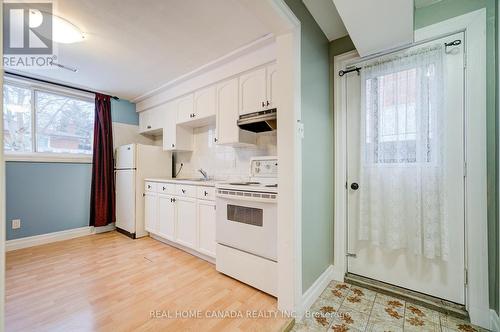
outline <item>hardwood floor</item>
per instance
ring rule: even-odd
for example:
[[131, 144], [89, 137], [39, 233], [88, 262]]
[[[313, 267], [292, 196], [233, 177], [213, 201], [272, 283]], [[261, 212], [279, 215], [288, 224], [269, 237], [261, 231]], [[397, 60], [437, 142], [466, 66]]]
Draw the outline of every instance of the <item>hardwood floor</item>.
[[[276, 299], [266, 294], [217, 272], [213, 265], [189, 254], [147, 237], [136, 240], [132, 240], [116, 232], [110, 232], [8, 252], [6, 263], [6, 331], [208, 331], [281, 331], [291, 320], [281, 317], [247, 318], [247, 311], [261, 310], [262, 314], [276, 311]], [[215, 314], [244, 316], [233, 318], [212, 318]], [[196, 318], [174, 317], [188, 314]]]

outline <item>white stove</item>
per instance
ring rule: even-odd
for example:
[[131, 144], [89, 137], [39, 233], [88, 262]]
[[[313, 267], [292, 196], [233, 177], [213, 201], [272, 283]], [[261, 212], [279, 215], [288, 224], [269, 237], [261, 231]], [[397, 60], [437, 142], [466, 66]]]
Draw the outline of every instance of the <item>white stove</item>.
[[251, 159], [250, 164], [250, 181], [241, 181], [221, 182], [216, 184], [216, 189], [239, 191], [273, 193], [277, 195], [278, 191], [277, 179], [278, 165], [277, 157], [256, 157]]
[[[216, 265], [217, 270], [234, 278], [240, 280], [272, 295], [276, 295], [277, 287], [277, 203], [278, 193], [277, 180], [278, 162], [276, 157], [257, 157], [250, 160], [250, 181], [216, 183], [216, 238], [217, 242]], [[266, 275], [260, 272], [266, 270]]]

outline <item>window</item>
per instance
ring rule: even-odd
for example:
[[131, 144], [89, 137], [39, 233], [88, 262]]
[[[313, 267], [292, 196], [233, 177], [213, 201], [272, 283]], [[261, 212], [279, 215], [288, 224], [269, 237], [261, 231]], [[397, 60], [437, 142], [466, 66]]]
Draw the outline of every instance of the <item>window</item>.
[[[365, 83], [366, 108], [366, 127], [365, 140], [368, 153], [372, 155], [367, 158], [376, 163], [411, 163], [431, 161], [431, 145], [436, 145], [432, 141], [432, 124], [434, 101], [427, 95], [432, 96], [431, 89], [435, 69], [433, 63], [425, 66], [390, 72], [367, 79]], [[419, 141], [430, 147], [418, 158], [417, 147]]]
[[94, 104], [92, 100], [63, 93], [7, 83], [4, 87], [4, 146], [6, 154], [29, 154], [34, 155], [51, 154], [55, 156], [63, 154], [82, 155], [92, 155], [94, 116]]

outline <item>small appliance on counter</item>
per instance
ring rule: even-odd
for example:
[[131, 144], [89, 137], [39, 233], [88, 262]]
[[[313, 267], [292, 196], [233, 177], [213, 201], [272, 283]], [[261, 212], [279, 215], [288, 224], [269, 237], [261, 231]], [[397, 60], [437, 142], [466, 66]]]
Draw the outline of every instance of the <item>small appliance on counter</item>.
[[274, 296], [277, 296], [277, 203], [278, 193], [277, 180], [278, 162], [277, 157], [256, 157], [251, 159], [250, 166], [250, 180], [243, 182], [216, 183], [216, 270], [239, 280]]
[[170, 153], [164, 152], [161, 146], [157, 146], [137, 144], [130, 144], [118, 147], [115, 151], [115, 181], [116, 203], [116, 221], [115, 226], [118, 231], [132, 238], [136, 238], [145, 236], [149, 233], [144, 230], [144, 179], [150, 177], [166, 177], [170, 176], [171, 170], [171, 158]]

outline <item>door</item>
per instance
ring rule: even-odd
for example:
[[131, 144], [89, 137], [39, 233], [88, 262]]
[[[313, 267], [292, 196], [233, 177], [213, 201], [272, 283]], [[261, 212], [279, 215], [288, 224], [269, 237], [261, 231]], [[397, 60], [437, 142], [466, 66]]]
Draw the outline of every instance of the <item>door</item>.
[[360, 76], [353, 72], [346, 77], [347, 105], [347, 137], [348, 245], [348, 272], [384, 282], [461, 304], [465, 304], [464, 183], [464, 69], [463, 45], [444, 47], [444, 43], [463, 38], [462, 33], [422, 45], [364, 64]]
[[177, 115], [177, 111], [174, 102], [172, 102], [167, 104], [165, 112], [165, 123], [163, 127], [163, 150], [168, 151], [175, 149], [176, 145], [176, 131]]
[[215, 203], [210, 201], [205, 201], [199, 200], [198, 203], [198, 246], [199, 251], [203, 253], [212, 257], [215, 257], [216, 242], [215, 237], [215, 227], [216, 229], [215, 218], [216, 212], [215, 207]]
[[177, 215], [177, 229], [176, 234], [177, 238], [177, 242], [185, 246], [192, 248], [196, 248], [196, 200], [191, 198], [180, 197], [176, 197], [175, 200]]
[[158, 209], [157, 211], [158, 203], [158, 196], [156, 193], [146, 192], [145, 195], [145, 204], [144, 208], [145, 210], [144, 214], [145, 220], [145, 230], [152, 233], [156, 234], [158, 231]]
[[133, 169], [136, 167], [135, 162], [135, 155], [136, 145], [134, 144], [127, 144], [129, 145], [124, 145], [117, 148], [116, 149], [115, 164], [115, 168], [118, 169]]
[[172, 196], [168, 195], [158, 194], [158, 235], [159, 235], [169, 240], [175, 240], [175, 223], [176, 217], [175, 208], [175, 204]]
[[143, 111], [139, 113], [139, 132], [142, 133], [151, 130], [150, 116], [150, 112], [146, 111]]
[[215, 99], [216, 91], [216, 86], [210, 86], [206, 88], [195, 92], [194, 99], [194, 119], [200, 119], [207, 118], [211, 116], [215, 116], [216, 112], [216, 103]]
[[[277, 66], [278, 65], [274, 64], [267, 67], [267, 92], [266, 109], [274, 108], [276, 107], [273, 102], [275, 98], [277, 81]], [[269, 102], [269, 105], [267, 105], [267, 102]]]
[[225, 144], [238, 143], [239, 139], [239, 127], [237, 126], [238, 114], [238, 78], [236, 78], [220, 83], [217, 87], [216, 91], [217, 113], [217, 135], [216, 139], [218, 144]]
[[125, 230], [130, 233], [135, 233], [135, 194], [135, 170], [115, 170], [116, 192], [116, 227]]
[[194, 108], [194, 102], [193, 95], [192, 93], [188, 95], [180, 98], [173, 102], [177, 104], [177, 123], [184, 123], [193, 120]]
[[240, 109], [239, 114], [241, 115], [261, 111], [265, 107], [266, 95], [266, 68], [261, 68], [240, 76], [239, 82], [240, 102]]

